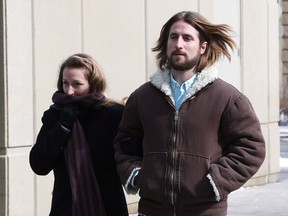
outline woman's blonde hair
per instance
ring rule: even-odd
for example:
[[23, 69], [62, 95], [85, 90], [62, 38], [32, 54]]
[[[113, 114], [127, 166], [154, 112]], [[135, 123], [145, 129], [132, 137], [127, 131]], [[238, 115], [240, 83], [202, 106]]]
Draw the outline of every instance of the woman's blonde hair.
[[[93, 59], [90, 55], [82, 53], [77, 53], [69, 57], [64, 61], [60, 67], [60, 69], [57, 83], [57, 87], [58, 91], [64, 93], [63, 86], [63, 72], [65, 68], [84, 68], [86, 73], [86, 77], [88, 81], [89, 85], [89, 94], [104, 94], [105, 91], [107, 86], [104, 74], [100, 69], [95, 59]], [[102, 105], [109, 106], [111, 106], [115, 104], [121, 104], [118, 101], [106, 98], [103, 102]]]
[[89, 93], [103, 93], [106, 89], [106, 81], [104, 75], [98, 66], [96, 60], [93, 59], [90, 55], [82, 53], [78, 53], [71, 56], [66, 59], [62, 64], [60, 68], [57, 84], [58, 91], [64, 93], [63, 86], [63, 72], [65, 68], [84, 68], [86, 73], [86, 77], [88, 81], [90, 87], [89, 89]]

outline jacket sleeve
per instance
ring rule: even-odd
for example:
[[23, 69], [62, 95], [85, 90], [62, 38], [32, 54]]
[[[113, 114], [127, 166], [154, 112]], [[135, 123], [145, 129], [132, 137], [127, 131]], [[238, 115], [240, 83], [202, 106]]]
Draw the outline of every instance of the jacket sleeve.
[[143, 131], [141, 123], [139, 116], [139, 112], [136, 93], [134, 91], [131, 95], [127, 101], [120, 124], [118, 129], [118, 133], [116, 136], [114, 141], [115, 157], [117, 164], [117, 170], [120, 177], [122, 183], [127, 193], [136, 193], [138, 189], [131, 186], [131, 181], [139, 171], [141, 167], [142, 159], [143, 155], [142, 146]]
[[63, 150], [68, 141], [71, 135], [62, 127], [58, 121], [59, 111], [54, 108], [50, 108], [49, 110], [44, 112], [42, 119], [43, 124], [38, 134], [35, 145], [32, 148], [30, 152], [29, 159], [30, 165], [32, 169], [36, 174], [41, 175], [47, 175], [55, 166], [60, 159], [63, 159], [64, 155]]
[[211, 164], [209, 176], [208, 177], [212, 183], [215, 192], [218, 191], [220, 198], [218, 201], [226, 197], [231, 192], [239, 188], [257, 172], [264, 160], [265, 156], [265, 142], [261, 131], [260, 124], [251, 104], [246, 96], [242, 95], [233, 102], [223, 114], [221, 122], [220, 129], [222, 136], [219, 141], [221, 145], [223, 145], [224, 152], [222, 157], [216, 163]]

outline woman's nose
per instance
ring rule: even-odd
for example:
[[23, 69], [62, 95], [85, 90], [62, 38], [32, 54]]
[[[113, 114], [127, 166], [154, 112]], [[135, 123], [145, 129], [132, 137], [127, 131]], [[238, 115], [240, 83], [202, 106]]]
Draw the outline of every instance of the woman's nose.
[[66, 94], [69, 95], [73, 95], [74, 93], [74, 89], [70, 84], [67, 88]]

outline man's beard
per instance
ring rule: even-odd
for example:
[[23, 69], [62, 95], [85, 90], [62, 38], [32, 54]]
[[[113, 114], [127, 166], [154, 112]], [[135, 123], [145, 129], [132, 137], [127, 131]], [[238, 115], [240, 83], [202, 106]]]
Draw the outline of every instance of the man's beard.
[[[173, 54], [174, 56], [173, 52], [171, 55], [167, 57], [167, 62], [169, 67], [175, 69], [173, 70], [184, 71], [189, 70], [191, 69], [198, 64], [200, 60], [201, 55], [199, 52], [194, 58], [190, 59], [185, 59], [184, 63], [173, 59]], [[186, 56], [187, 55], [183, 56], [186, 57]]]

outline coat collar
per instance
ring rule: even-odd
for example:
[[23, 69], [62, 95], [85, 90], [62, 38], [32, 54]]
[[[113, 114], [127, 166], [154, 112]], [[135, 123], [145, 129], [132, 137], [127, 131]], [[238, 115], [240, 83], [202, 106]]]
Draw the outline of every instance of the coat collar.
[[[218, 71], [215, 65], [209, 67], [204, 69], [199, 75], [197, 80], [192, 87], [189, 92], [187, 96], [187, 98], [191, 97], [193, 95], [197, 92], [199, 91], [210, 83], [214, 82], [218, 77]], [[174, 101], [172, 91], [170, 86], [170, 82], [169, 71], [167, 70], [162, 70], [158, 69], [152, 76], [151, 74], [150, 80], [152, 84], [153, 85], [161, 91], [168, 96]]]

